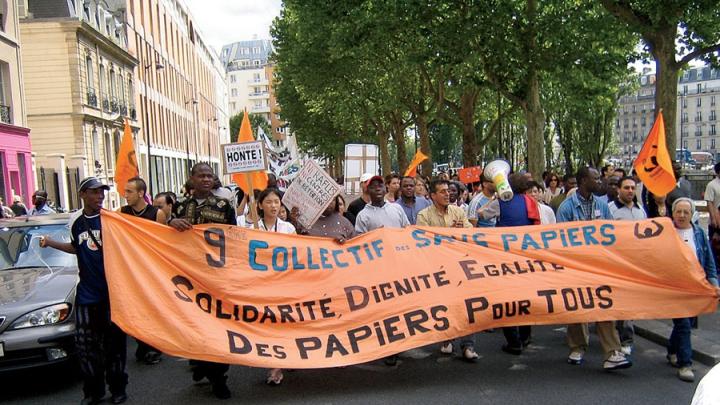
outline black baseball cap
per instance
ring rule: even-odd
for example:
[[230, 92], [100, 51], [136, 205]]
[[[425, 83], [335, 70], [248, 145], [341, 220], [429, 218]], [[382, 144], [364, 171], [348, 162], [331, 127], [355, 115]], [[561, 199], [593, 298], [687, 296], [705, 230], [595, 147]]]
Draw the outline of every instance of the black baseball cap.
[[83, 192], [89, 189], [94, 189], [101, 188], [104, 190], [110, 190], [109, 186], [102, 183], [98, 178], [94, 177], [87, 177], [80, 182], [79, 187], [79, 192]]

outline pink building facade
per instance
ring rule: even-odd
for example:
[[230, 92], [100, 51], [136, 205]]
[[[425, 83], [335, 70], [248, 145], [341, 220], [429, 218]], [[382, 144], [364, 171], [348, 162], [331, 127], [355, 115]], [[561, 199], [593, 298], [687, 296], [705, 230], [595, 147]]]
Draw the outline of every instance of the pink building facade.
[[12, 204], [13, 195], [21, 195], [26, 206], [31, 208], [31, 196], [35, 189], [35, 179], [29, 134], [30, 130], [28, 128], [20, 127], [0, 122], [0, 165], [1, 169], [0, 176], [0, 196], [8, 206]]

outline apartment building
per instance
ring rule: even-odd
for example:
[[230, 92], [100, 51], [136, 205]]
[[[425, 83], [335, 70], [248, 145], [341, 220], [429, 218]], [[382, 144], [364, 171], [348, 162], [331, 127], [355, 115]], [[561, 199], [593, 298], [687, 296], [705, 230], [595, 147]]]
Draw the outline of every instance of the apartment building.
[[0, 14], [0, 80], [0, 197], [9, 205], [15, 195], [22, 196], [23, 200], [26, 205], [30, 203], [30, 196], [35, 189], [35, 176], [32, 164], [31, 147], [26, 118], [26, 108], [24, 100], [24, 90], [22, 84], [22, 65], [20, 52], [18, 11], [16, 2], [5, 2]]
[[273, 142], [276, 147], [285, 146], [286, 136], [286, 125], [279, 117], [279, 107], [276, 101], [273, 84], [274, 76], [274, 66], [271, 60], [273, 50], [272, 41], [268, 40], [252, 39], [254, 40], [240, 41], [224, 46], [221, 52], [221, 60], [227, 72], [227, 81], [229, 92], [229, 111], [231, 116], [242, 112], [246, 109], [251, 114], [257, 114], [263, 116], [270, 125], [271, 134], [267, 134]]
[[685, 70], [679, 79], [678, 92], [678, 146], [692, 152], [708, 152], [715, 156], [720, 148], [720, 141], [718, 137], [718, 104], [720, 100], [720, 69], [715, 69], [708, 67], [698, 67]]
[[141, 169], [153, 192], [168, 190], [178, 192], [186, 180], [191, 166], [197, 161], [209, 161], [216, 171], [220, 170], [220, 144], [229, 142], [229, 132], [227, 122], [227, 88], [225, 84], [225, 72], [218, 57], [209, 47], [202, 37], [184, 1], [180, 0], [128, 0], [127, 18], [127, 31], [129, 39], [129, 51], [139, 62], [136, 69], [140, 127], [146, 129], [139, 134], [138, 142], [140, 154]]
[[22, 48], [24, 86], [27, 104], [27, 122], [32, 131], [31, 136], [39, 187], [48, 191], [49, 199], [64, 210], [73, 210], [81, 207], [77, 191], [80, 179], [92, 174], [113, 187], [106, 202], [107, 207], [113, 209], [119, 206], [122, 192], [114, 189], [114, 168], [126, 118], [137, 133], [138, 129], [135, 70], [137, 59], [129, 53], [124, 21], [125, 2], [87, 0], [78, 1], [18, 0]]

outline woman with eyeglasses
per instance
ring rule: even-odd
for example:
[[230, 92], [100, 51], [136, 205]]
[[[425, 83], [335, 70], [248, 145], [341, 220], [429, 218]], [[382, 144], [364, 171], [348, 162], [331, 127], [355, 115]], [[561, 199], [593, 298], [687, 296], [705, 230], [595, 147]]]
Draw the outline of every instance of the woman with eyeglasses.
[[559, 176], [555, 173], [551, 173], [547, 178], [546, 183], [546, 189], [543, 195], [542, 199], [546, 204], [550, 204], [553, 198], [557, 197], [562, 192], [562, 188], [560, 186]]

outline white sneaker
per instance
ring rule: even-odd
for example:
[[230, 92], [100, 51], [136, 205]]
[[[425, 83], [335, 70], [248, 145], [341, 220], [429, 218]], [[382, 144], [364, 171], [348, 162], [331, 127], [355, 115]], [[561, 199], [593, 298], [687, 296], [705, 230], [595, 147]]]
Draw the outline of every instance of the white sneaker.
[[570, 364], [574, 365], [578, 365], [582, 364], [584, 355], [584, 352], [580, 351], [572, 351], [568, 357], [567, 362]]
[[452, 354], [453, 352], [453, 346], [452, 342], [445, 342], [447, 343], [443, 343], [440, 348], [440, 352], [444, 354]]
[[686, 382], [694, 382], [694, 378], [695, 378], [693, 370], [689, 367], [680, 367], [678, 370], [677, 374], [679, 379]]
[[632, 354], [633, 346], [631, 345], [625, 345], [621, 346], [621, 352], [627, 356], [629, 356]]
[[628, 360], [624, 353], [618, 351], [614, 351], [605, 361], [603, 364], [603, 368], [606, 370], [614, 370], [628, 368], [632, 366], [632, 361]]

